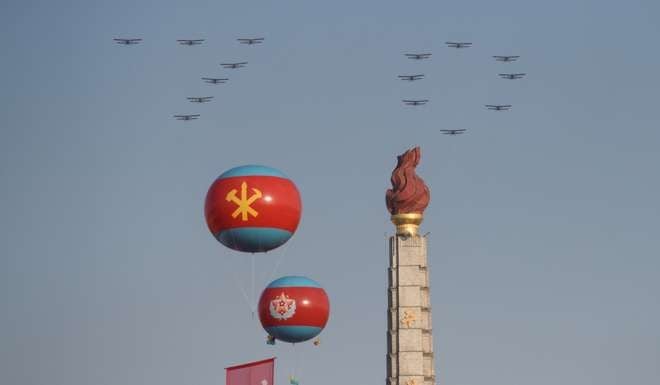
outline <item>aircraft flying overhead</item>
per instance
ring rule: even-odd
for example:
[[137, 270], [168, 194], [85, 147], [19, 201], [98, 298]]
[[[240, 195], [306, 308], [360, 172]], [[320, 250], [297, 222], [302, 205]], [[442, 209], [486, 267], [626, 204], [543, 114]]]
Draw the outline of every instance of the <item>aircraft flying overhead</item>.
[[429, 53], [418, 53], [414, 54], [406, 53], [407, 54], [403, 54], [410, 59], [416, 60], [420, 60], [427, 59], [433, 54]]
[[225, 68], [232, 68], [230, 69], [242, 68], [248, 63], [246, 62], [238, 62], [234, 63], [221, 63], [221, 67], [222, 66]]
[[263, 42], [264, 40], [264, 38], [238, 38], [237, 40], [242, 44], [249, 44], [247, 45], [259, 44]]
[[430, 100], [426, 99], [419, 99], [413, 100], [407, 99], [409, 100], [402, 100], [404, 104], [409, 105], [415, 106], [427, 104], [426, 103]]
[[206, 83], [215, 84], [225, 83], [230, 79], [226, 78], [216, 78], [202, 77], [201, 79], [205, 81]]
[[182, 45], [186, 45], [190, 46], [194, 45], [198, 45], [202, 44], [205, 40], [206, 39], [177, 39], [177, 42]]
[[472, 46], [472, 43], [470, 42], [447, 42], [445, 43], [448, 47], [453, 48], [468, 48]]
[[520, 56], [496, 56], [498, 55], [492, 57], [495, 58], [496, 61], [505, 62], [512, 62], [517, 60]]
[[201, 103], [209, 102], [213, 97], [214, 96], [207, 96], [203, 97], [187, 97], [187, 98], [190, 102]]
[[184, 115], [174, 115], [174, 117], [178, 120], [184, 120], [186, 121], [191, 120], [195, 120], [199, 118], [200, 114], [188, 114]]
[[462, 134], [467, 130], [465, 129], [442, 129], [441, 132], [446, 135], [457, 135]]
[[503, 74], [498, 74], [501, 78], [506, 79], [511, 79], [511, 80], [515, 79], [519, 79], [525, 76], [527, 74], [523, 73], [513, 73], [507, 74], [501, 73]]
[[415, 75], [398, 75], [398, 78], [402, 80], [413, 81], [418, 80], [424, 78], [425, 75], [423, 74], [417, 74]]
[[508, 110], [513, 106], [509, 105], [485, 105], [486, 108], [490, 110], [500, 111], [504, 111]]
[[115, 38], [113, 39], [117, 44], [128, 45], [132, 45], [137, 44], [143, 40], [140, 38]]

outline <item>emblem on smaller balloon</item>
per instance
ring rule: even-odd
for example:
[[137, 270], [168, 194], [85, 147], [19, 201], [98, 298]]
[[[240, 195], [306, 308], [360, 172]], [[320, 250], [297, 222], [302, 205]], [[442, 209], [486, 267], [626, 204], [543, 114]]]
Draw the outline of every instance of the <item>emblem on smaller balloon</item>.
[[280, 320], [285, 320], [291, 318], [295, 314], [296, 308], [296, 300], [289, 298], [283, 291], [281, 294], [270, 301], [270, 315], [274, 318]]

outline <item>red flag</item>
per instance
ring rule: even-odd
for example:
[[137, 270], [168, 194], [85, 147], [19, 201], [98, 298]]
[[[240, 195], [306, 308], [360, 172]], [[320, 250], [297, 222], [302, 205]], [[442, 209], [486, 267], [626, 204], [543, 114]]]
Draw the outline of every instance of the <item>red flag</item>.
[[269, 359], [243, 364], [226, 368], [226, 385], [274, 385], [274, 358]]

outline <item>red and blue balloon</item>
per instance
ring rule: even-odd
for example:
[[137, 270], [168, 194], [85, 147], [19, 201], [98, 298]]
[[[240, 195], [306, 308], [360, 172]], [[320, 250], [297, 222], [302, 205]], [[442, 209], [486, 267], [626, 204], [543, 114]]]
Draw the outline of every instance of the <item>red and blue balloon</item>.
[[246, 165], [233, 168], [220, 175], [209, 188], [205, 204], [205, 215], [208, 226], [211, 232], [219, 242], [232, 249], [247, 252], [264, 252], [277, 248], [289, 240], [296, 230], [300, 221], [302, 206], [300, 195], [294, 183], [283, 172], [270, 167], [258, 165]]
[[258, 306], [259, 318], [263, 327], [269, 335], [280, 341], [295, 343], [306, 341], [316, 337], [324, 328], [329, 318], [330, 306], [328, 297], [324, 289], [316, 281], [300, 276], [285, 276], [270, 283], [262, 292]]

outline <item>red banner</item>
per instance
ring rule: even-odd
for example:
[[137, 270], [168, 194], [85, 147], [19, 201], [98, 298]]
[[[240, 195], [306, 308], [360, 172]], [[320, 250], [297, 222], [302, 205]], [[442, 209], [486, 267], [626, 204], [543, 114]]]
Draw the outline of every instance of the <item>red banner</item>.
[[274, 385], [274, 358], [269, 359], [243, 364], [226, 368], [226, 385]]

